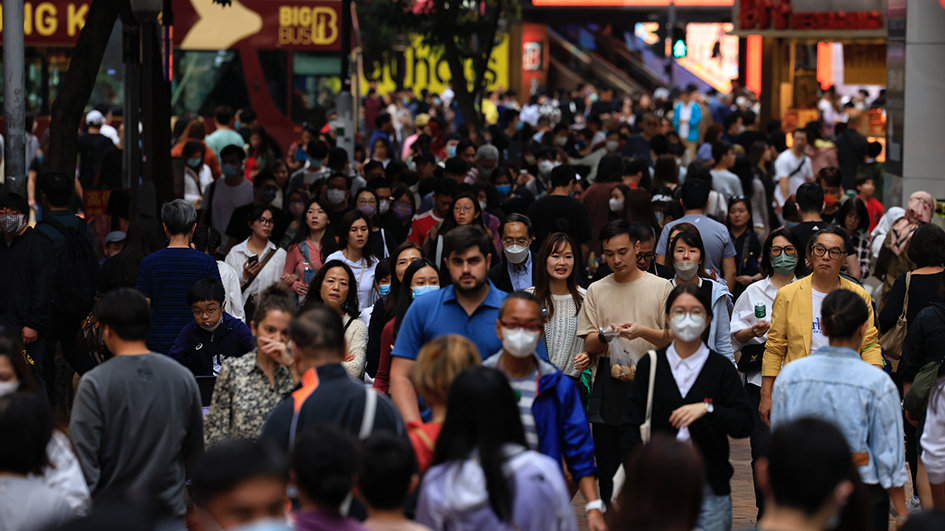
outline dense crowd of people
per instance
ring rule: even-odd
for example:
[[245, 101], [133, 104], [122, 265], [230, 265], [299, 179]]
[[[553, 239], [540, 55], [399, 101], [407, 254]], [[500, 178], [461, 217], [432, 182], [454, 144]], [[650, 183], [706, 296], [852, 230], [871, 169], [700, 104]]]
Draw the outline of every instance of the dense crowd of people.
[[[749, 91], [701, 94], [694, 88], [618, 98], [610, 88], [581, 85], [574, 90], [530, 96], [521, 106], [514, 92], [486, 92], [481, 103], [487, 127], [479, 132], [464, 121], [451, 93], [370, 92], [362, 104], [364, 127], [352, 157], [338, 145], [331, 112], [323, 124], [306, 124], [298, 140], [284, 147], [264, 131], [252, 109], [217, 108], [212, 133], [198, 117], [178, 120], [171, 154], [183, 161], [184, 197], [162, 204], [159, 216], [130, 215], [131, 197], [104, 177], [120, 135], [108, 136], [111, 112], [87, 114], [78, 178], [31, 167], [29, 197], [7, 193], [0, 202], [0, 516], [0, 530], [135, 528], [351, 530], [578, 529], [572, 502], [580, 491], [587, 529], [731, 530], [732, 526], [730, 439], [750, 439], [758, 530], [939, 529], [945, 507], [945, 357], [945, 233], [933, 220], [937, 202], [926, 192], [914, 192], [904, 207], [883, 208], [881, 146], [863, 137], [864, 110], [884, 103], [858, 94], [840, 107], [835, 93], [825, 90], [820, 119], [794, 131], [758, 122], [758, 102]], [[106, 214], [85, 220], [76, 196], [91, 188], [112, 188]]]

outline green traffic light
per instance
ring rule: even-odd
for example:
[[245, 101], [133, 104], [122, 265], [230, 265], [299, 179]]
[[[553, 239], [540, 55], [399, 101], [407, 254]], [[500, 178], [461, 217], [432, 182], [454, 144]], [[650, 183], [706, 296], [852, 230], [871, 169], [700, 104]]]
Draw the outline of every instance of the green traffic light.
[[685, 57], [687, 53], [687, 47], [685, 41], [681, 40], [677, 40], [673, 45], [673, 53], [674, 57], [679, 58]]

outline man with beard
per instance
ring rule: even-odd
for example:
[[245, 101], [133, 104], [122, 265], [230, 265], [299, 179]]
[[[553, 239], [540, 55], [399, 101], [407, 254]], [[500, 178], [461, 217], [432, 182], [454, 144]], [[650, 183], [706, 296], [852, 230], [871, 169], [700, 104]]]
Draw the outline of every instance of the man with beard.
[[390, 394], [406, 423], [421, 421], [421, 411], [412, 379], [413, 369], [418, 352], [422, 346], [434, 338], [448, 334], [464, 336], [475, 344], [484, 359], [502, 350], [502, 343], [494, 331], [499, 309], [506, 293], [496, 288], [487, 278], [491, 256], [491, 245], [489, 237], [474, 227], [466, 226], [453, 229], [444, 238], [443, 264], [437, 264], [447, 269], [452, 285], [420, 296], [413, 302], [402, 321], [391, 356], [390, 383]]

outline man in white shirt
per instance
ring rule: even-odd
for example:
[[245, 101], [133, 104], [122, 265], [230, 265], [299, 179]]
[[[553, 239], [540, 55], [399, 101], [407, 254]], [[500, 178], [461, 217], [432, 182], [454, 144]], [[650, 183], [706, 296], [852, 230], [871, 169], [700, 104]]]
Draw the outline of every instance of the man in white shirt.
[[805, 182], [812, 182], [814, 178], [810, 159], [803, 153], [807, 143], [807, 134], [805, 130], [799, 128], [792, 133], [793, 145], [779, 155], [775, 162], [775, 179], [778, 185], [775, 189], [775, 199], [777, 203], [775, 210], [779, 215], [786, 199], [797, 191], [798, 187]]
[[710, 172], [712, 176], [712, 188], [721, 194], [727, 200], [731, 200], [732, 197], [739, 197], [744, 196], [740, 178], [729, 170], [735, 163], [736, 157], [731, 144], [724, 141], [718, 141], [712, 145], [713, 160], [717, 162]]

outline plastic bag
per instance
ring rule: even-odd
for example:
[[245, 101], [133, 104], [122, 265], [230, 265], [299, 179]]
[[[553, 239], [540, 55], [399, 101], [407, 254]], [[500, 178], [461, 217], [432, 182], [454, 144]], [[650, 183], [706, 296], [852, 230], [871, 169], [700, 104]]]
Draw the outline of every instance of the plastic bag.
[[608, 351], [610, 359], [611, 371], [611, 377], [621, 381], [630, 381], [635, 377], [637, 363], [641, 356], [637, 354], [631, 346], [631, 342], [624, 338], [618, 336], [610, 339], [608, 345]]

